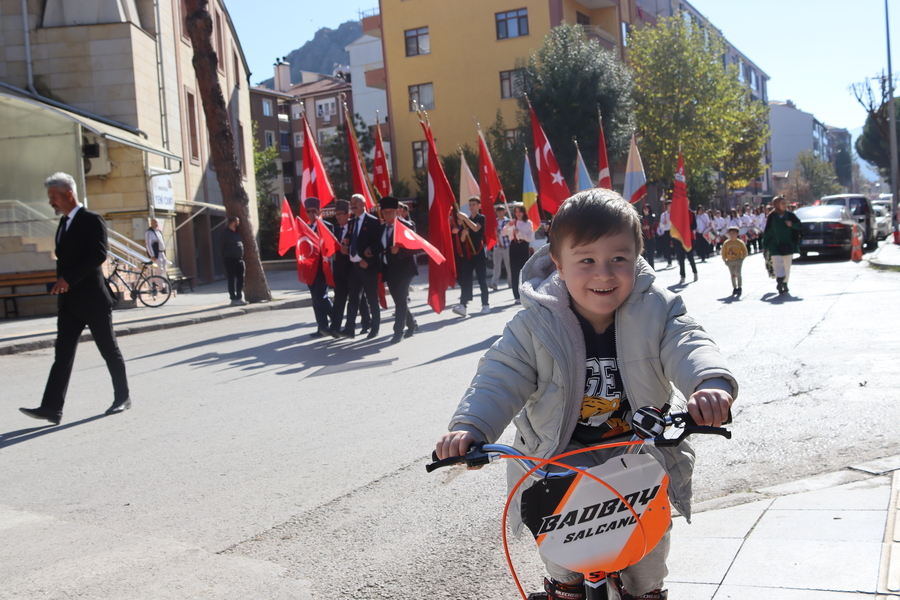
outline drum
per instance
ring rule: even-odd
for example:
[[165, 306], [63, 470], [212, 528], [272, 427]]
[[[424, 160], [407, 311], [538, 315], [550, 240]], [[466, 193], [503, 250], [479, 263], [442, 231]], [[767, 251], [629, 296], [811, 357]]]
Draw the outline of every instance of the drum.
[[709, 244], [714, 245], [717, 241], [719, 236], [717, 230], [708, 230], [703, 236]]

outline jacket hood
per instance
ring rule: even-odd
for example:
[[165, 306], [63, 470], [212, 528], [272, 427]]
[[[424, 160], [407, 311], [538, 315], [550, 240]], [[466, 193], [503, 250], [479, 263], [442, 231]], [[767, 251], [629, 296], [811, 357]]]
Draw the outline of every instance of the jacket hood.
[[[560, 278], [557, 268], [550, 255], [550, 244], [545, 244], [527, 261], [522, 270], [522, 284], [520, 289], [523, 308], [532, 308], [541, 305], [558, 314], [569, 307], [569, 296], [565, 282]], [[643, 258], [638, 256], [635, 269], [636, 274], [634, 287], [627, 300], [626, 304], [631, 302], [640, 297], [644, 292], [648, 291], [655, 281], [655, 272]]]

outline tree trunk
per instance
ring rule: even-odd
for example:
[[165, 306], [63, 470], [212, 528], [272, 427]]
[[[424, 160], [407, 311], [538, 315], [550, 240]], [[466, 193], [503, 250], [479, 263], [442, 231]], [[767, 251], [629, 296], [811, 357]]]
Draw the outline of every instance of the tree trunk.
[[[244, 293], [247, 300], [252, 303], [271, 300], [271, 295], [259, 256], [259, 251], [251, 223], [254, 219], [249, 213], [249, 198], [243, 186], [241, 172], [235, 153], [234, 137], [224, 97], [219, 82], [217, 69], [218, 59], [212, 45], [213, 22], [208, 9], [209, 0], [184, 0], [187, 12], [186, 27], [193, 46], [193, 64], [196, 75], [210, 139], [211, 158], [215, 167], [216, 177], [223, 195], [223, 202], [228, 216], [237, 216], [245, 226], [240, 227], [246, 270]], [[247, 169], [253, 169], [250, 163]]]

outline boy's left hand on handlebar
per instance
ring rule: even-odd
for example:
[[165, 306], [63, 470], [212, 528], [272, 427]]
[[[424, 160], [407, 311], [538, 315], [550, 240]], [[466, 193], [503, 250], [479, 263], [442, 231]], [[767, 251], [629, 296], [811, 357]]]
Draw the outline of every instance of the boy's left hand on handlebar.
[[442, 460], [446, 458], [465, 455], [473, 444], [479, 442], [471, 432], [457, 430], [445, 433], [441, 437], [436, 445], [436, 451], [438, 458]]
[[718, 427], [729, 420], [730, 408], [733, 402], [732, 396], [724, 390], [716, 389], [704, 389], [696, 391], [688, 400], [687, 405], [688, 412], [698, 425]]

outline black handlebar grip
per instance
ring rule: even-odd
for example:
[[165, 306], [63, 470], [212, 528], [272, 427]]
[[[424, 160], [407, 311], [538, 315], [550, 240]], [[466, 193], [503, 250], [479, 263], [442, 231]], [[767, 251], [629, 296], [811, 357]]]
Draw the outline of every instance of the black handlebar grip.
[[435, 451], [432, 452], [432, 462], [425, 465], [426, 471], [430, 473], [439, 468], [456, 465], [457, 464], [464, 463], [467, 459], [466, 455], [460, 456], [449, 457], [445, 459], [439, 460]]

